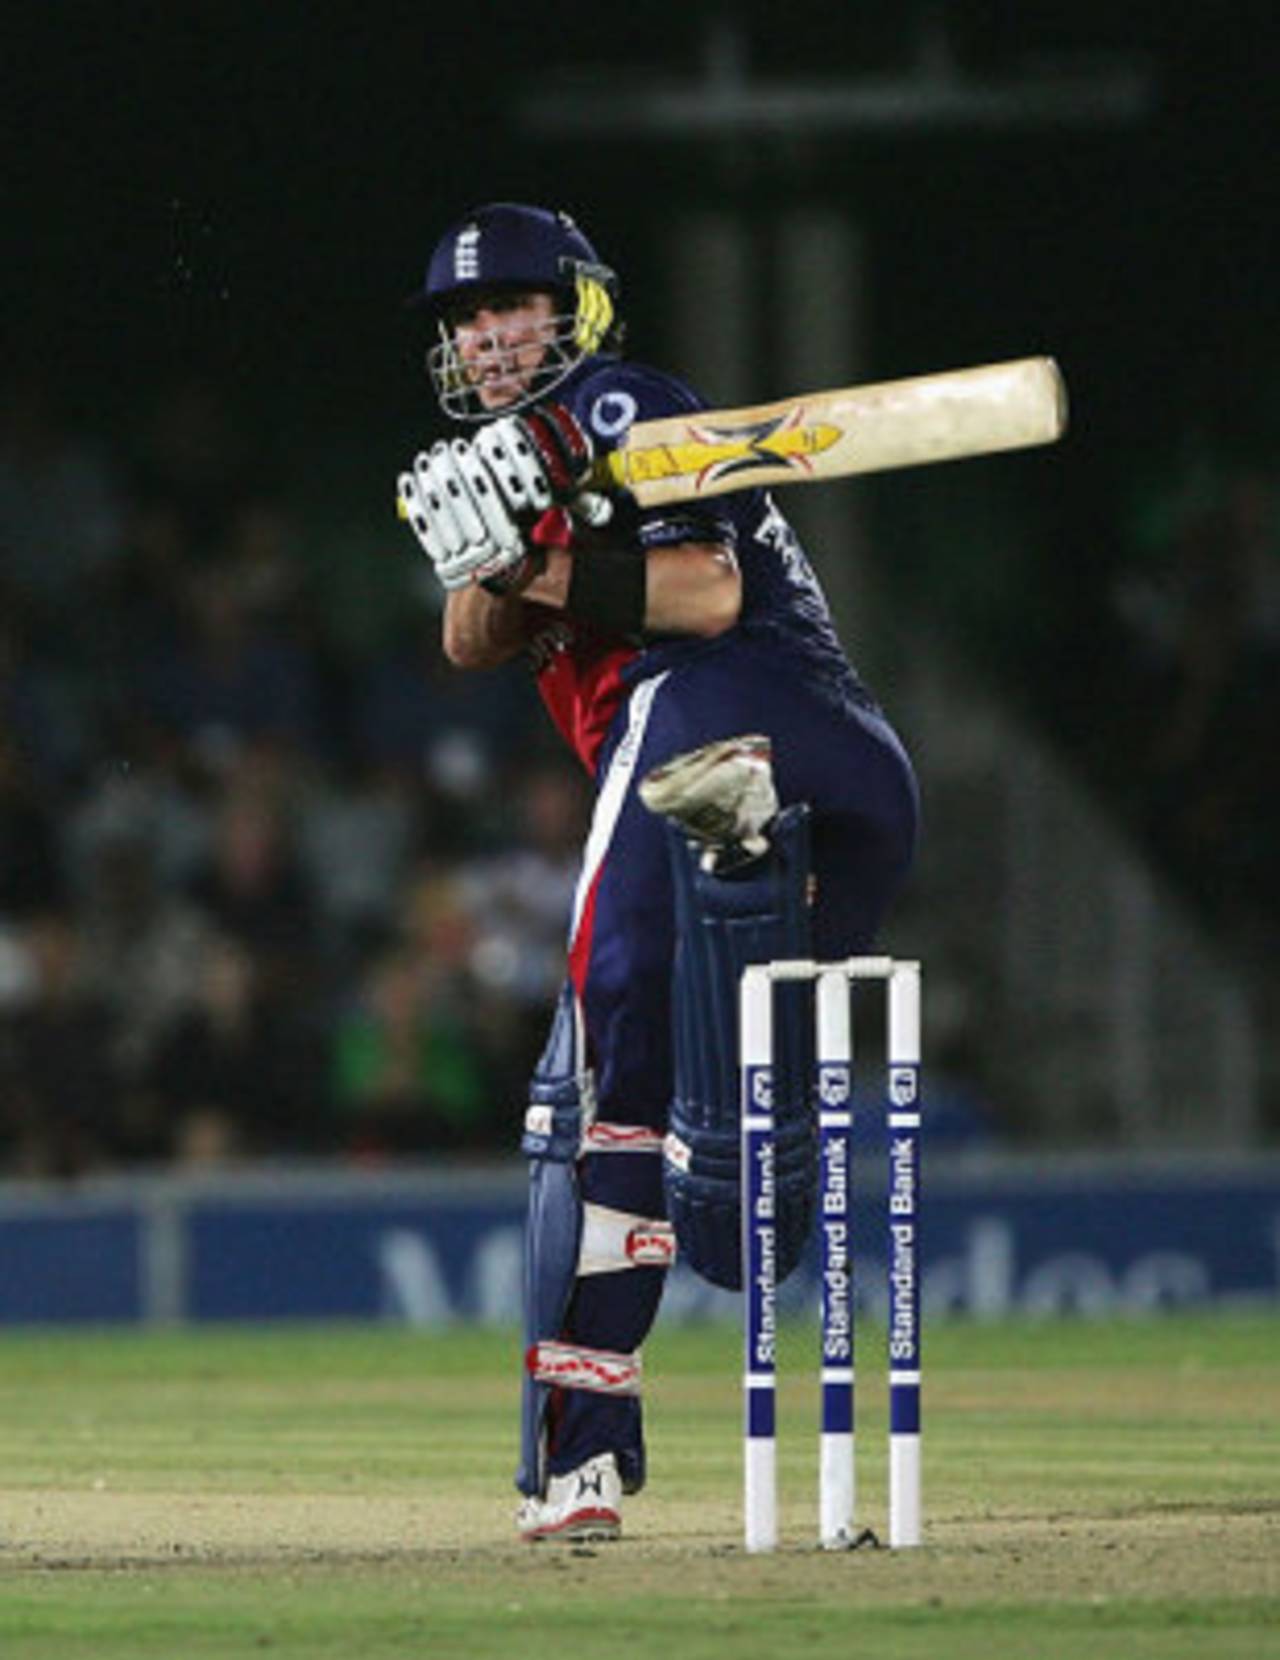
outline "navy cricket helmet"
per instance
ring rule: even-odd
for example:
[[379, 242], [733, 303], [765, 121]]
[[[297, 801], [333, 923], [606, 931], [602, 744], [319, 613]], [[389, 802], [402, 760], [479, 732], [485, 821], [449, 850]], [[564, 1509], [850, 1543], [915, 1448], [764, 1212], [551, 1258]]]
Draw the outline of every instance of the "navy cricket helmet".
[[563, 380], [585, 354], [616, 347], [621, 333], [615, 310], [618, 280], [568, 213], [523, 204], [497, 203], [479, 207], [447, 229], [430, 256], [422, 288], [410, 302], [431, 312], [438, 324], [439, 340], [427, 353], [427, 367], [444, 412], [456, 420], [477, 420], [494, 413], [480, 405], [472, 378], [457, 352], [450, 305], [482, 292], [545, 291], [557, 298], [556, 313], [548, 324], [545, 355], [525, 394], [507, 408], [519, 408], [542, 397]]

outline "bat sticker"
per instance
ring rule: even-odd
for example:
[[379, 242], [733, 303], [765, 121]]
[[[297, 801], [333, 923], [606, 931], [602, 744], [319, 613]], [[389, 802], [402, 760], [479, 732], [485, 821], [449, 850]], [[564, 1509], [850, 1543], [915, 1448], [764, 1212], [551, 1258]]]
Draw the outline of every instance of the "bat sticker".
[[806, 422], [804, 406], [798, 406], [780, 416], [731, 427], [689, 423], [685, 441], [630, 448], [614, 454], [624, 483], [630, 485], [680, 477], [689, 479], [692, 494], [703, 493], [728, 478], [782, 466], [803, 476], [813, 473], [811, 458], [834, 446], [844, 435], [843, 429], [827, 422]]

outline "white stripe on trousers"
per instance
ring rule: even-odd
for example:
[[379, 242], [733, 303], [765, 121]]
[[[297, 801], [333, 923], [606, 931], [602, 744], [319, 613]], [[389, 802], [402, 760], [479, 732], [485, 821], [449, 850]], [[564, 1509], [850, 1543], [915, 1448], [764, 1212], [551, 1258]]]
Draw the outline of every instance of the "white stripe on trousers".
[[582, 866], [575, 893], [569, 938], [571, 947], [576, 940], [591, 887], [607, 854], [614, 830], [629, 791], [656, 692], [670, 671], [663, 672], [637, 684], [629, 700], [627, 729], [611, 760], [596, 802]]

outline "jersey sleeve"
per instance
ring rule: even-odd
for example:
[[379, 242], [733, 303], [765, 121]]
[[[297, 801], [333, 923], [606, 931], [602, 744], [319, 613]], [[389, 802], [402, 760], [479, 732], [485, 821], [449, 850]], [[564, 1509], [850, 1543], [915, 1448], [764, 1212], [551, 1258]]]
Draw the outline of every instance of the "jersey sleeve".
[[[682, 381], [646, 365], [611, 361], [601, 365], [580, 382], [566, 401], [600, 455], [616, 449], [635, 422], [705, 410], [707, 402]], [[637, 533], [641, 547], [651, 548], [691, 541], [714, 541], [734, 548], [737, 541], [737, 528], [732, 513], [708, 503], [683, 505], [677, 503], [638, 512]]]

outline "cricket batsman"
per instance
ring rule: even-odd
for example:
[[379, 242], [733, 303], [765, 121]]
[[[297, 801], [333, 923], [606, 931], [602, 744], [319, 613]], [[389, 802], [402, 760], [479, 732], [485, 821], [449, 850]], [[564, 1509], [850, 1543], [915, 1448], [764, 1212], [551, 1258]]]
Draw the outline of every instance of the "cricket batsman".
[[[623, 357], [617, 278], [567, 213], [501, 202], [476, 208], [448, 229], [431, 252], [418, 302], [435, 326], [427, 369], [456, 436], [416, 455], [398, 480], [401, 509], [444, 590], [443, 649], [459, 670], [483, 669], [523, 655], [554, 723], [594, 780], [596, 795], [568, 936], [566, 980], [531, 1087], [522, 1145], [529, 1164], [524, 1287], [525, 1350], [517, 1527], [527, 1540], [618, 1537], [623, 1499], [645, 1483], [640, 1354], [676, 1253], [711, 1283], [739, 1287], [737, 981], [745, 963], [780, 956], [838, 957], [866, 952], [914, 857], [918, 789], [903, 746], [844, 655], [808, 558], [768, 493], [748, 488], [701, 503], [641, 511], [625, 493], [583, 492], [593, 459], [617, 446], [634, 422], [707, 407], [682, 381]], [[816, 1189], [816, 1125], [810, 1102], [802, 987], [781, 987], [777, 1021], [777, 1179], [780, 1276], [794, 1265], [809, 1231]]]

